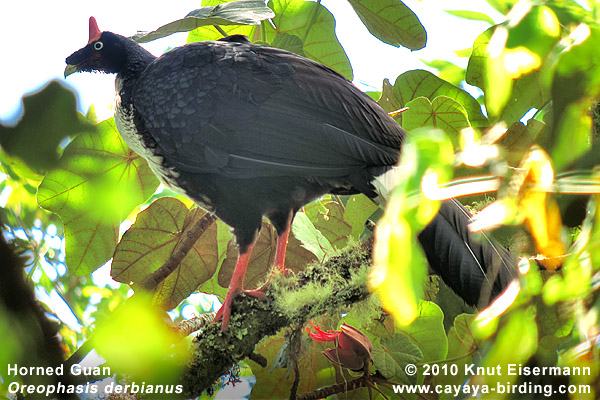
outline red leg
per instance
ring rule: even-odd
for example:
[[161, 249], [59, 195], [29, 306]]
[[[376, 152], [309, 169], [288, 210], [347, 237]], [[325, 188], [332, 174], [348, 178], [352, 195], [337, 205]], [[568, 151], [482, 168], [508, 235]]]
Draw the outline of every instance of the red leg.
[[[215, 316], [214, 321], [222, 320], [222, 330], [225, 332], [228, 328], [229, 319], [231, 314], [231, 302], [236, 294], [243, 291], [243, 284], [247, 268], [253, 248], [252, 244], [245, 253], [239, 255], [237, 261], [229, 286], [227, 294], [224, 303]], [[248, 293], [256, 297], [264, 297], [264, 293]]]
[[217, 321], [222, 319], [222, 330], [225, 331], [228, 329], [228, 324], [231, 313], [231, 303], [235, 295], [240, 292], [259, 298], [265, 298], [264, 288], [270, 281], [275, 271], [285, 272], [285, 258], [289, 235], [290, 231], [291, 223], [288, 223], [286, 230], [277, 238], [276, 251], [273, 267], [265, 283], [259, 288], [255, 290], [243, 290], [243, 284], [245, 275], [252, 251], [253, 245], [249, 247], [245, 253], [239, 255], [224, 303], [217, 313], [213, 321]]
[[285, 259], [287, 246], [290, 232], [291, 228], [291, 223], [288, 223], [286, 230], [277, 239], [276, 252], [274, 261], [273, 266], [280, 272], [285, 271]]
[[273, 266], [267, 278], [266, 282], [257, 289], [248, 291], [245, 293], [256, 296], [260, 293], [264, 293], [264, 288], [269, 284], [276, 271], [281, 273], [286, 271], [285, 266], [285, 258], [286, 252], [289, 236], [291, 224], [289, 222], [287, 228], [281, 235], [277, 237], [276, 250]]

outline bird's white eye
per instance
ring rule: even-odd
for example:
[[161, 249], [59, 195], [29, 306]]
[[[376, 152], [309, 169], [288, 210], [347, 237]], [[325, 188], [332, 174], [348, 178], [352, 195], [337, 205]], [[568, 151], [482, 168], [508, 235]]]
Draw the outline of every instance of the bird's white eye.
[[95, 50], [101, 50], [103, 47], [103, 43], [99, 41], [96, 41], [93, 46]]

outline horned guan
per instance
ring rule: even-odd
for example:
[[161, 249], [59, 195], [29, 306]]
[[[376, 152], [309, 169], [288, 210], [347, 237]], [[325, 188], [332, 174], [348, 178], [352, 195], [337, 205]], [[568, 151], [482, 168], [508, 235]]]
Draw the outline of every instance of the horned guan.
[[[239, 256], [224, 304], [219, 314], [227, 330], [232, 297], [242, 290], [247, 265], [264, 216], [272, 222], [278, 236], [274, 268], [283, 270], [290, 225], [296, 212], [306, 204], [328, 193], [346, 195], [360, 193], [377, 200], [383, 175], [397, 163], [406, 133], [378, 104], [343, 77], [328, 67], [284, 50], [253, 44], [242, 36], [230, 36], [217, 41], [191, 43], [174, 49], [157, 58], [129, 38], [99, 29], [93, 16], [89, 22], [89, 40], [87, 45], [66, 58], [65, 76], [78, 71], [116, 73], [116, 95], [115, 121], [120, 134], [133, 150], [146, 159], [154, 172], [166, 186], [188, 197], [232, 227], [239, 249]], [[432, 268], [468, 303], [476, 304], [486, 284], [493, 298], [500, 293], [512, 277], [514, 262], [510, 253], [500, 246], [473, 240], [468, 231], [469, 214], [457, 201], [448, 201], [419, 237]], [[261, 291], [249, 291], [259, 297]]]

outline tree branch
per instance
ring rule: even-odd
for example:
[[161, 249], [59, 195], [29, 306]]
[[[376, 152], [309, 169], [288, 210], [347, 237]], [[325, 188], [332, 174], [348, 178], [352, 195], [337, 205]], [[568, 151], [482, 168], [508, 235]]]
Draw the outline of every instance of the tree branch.
[[354, 246], [323, 264], [313, 264], [296, 276], [277, 276], [266, 290], [267, 300], [259, 300], [242, 294], [235, 298], [232, 304], [232, 315], [227, 333], [222, 331], [220, 322], [211, 324], [194, 339], [194, 353], [188, 369], [182, 378], [185, 395], [189, 397], [196, 397], [206, 390], [211, 393], [214, 382], [230, 371], [232, 367], [252, 354], [256, 346], [263, 338], [274, 335], [283, 328], [291, 326], [302, 326], [310, 319], [337, 309], [366, 299], [369, 295], [366, 286], [367, 273], [371, 262], [372, 239], [368, 239]]
[[202, 314], [191, 319], [182, 321], [176, 326], [171, 329], [182, 338], [184, 338], [192, 333], [205, 328], [207, 326], [212, 322], [217, 312], [212, 312], [203, 314]]

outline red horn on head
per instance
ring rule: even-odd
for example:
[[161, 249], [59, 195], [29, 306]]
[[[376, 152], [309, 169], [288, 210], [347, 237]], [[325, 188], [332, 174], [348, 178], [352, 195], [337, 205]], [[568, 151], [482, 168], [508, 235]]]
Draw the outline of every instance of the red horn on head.
[[89, 19], [89, 39], [88, 44], [99, 39], [101, 35], [102, 32], [99, 30], [98, 25], [96, 20], [92, 15]]

